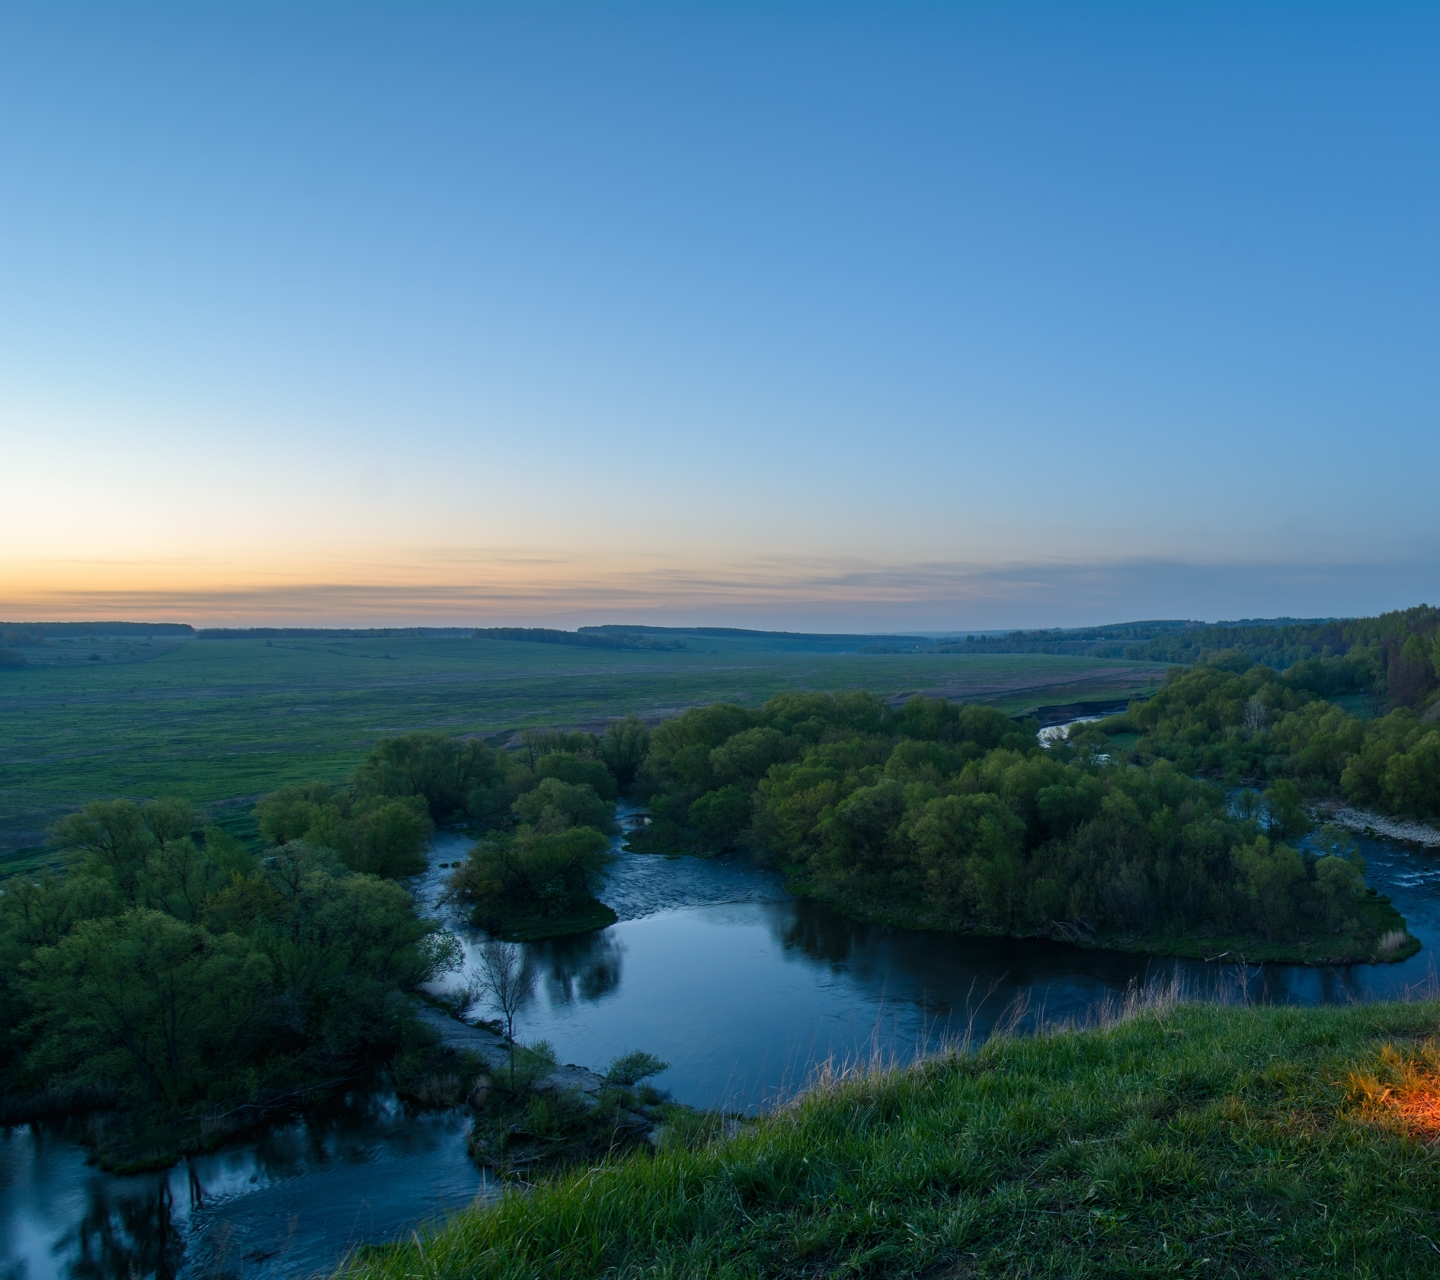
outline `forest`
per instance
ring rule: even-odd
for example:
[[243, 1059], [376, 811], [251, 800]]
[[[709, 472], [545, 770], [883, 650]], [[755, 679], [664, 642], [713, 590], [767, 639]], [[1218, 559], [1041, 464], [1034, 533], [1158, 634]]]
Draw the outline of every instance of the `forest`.
[[607, 856], [617, 788], [633, 781], [647, 745], [645, 727], [634, 719], [616, 722], [605, 736], [529, 732], [514, 753], [441, 733], [417, 733], [381, 740], [346, 782], [286, 786], [258, 800], [253, 813], [260, 840], [252, 850], [178, 799], [93, 801], [55, 825], [51, 842], [67, 856], [67, 871], [9, 878], [0, 894], [0, 1107], [10, 1119], [51, 1112], [92, 1112], [91, 1140], [102, 1160], [116, 1169], [157, 1164], [386, 1066], [400, 1076], [434, 1048], [434, 1036], [416, 1023], [412, 996], [459, 961], [457, 939], [417, 913], [406, 879], [425, 869], [427, 845], [437, 823], [466, 824], [486, 836], [456, 874], [457, 891], [475, 904], [479, 921], [498, 929], [511, 919], [554, 931], [607, 924], [615, 918], [591, 894]]
[[[924, 652], [982, 654], [1037, 653], [1151, 661], [1188, 665], [1204, 663], [1221, 654], [1282, 670], [1305, 661], [1328, 660], [1333, 693], [1372, 691], [1406, 706], [1420, 691], [1412, 682], [1419, 663], [1413, 645], [1407, 657], [1402, 652], [1412, 640], [1431, 657], [1440, 610], [1422, 605], [1369, 618], [1304, 620], [1286, 618], [1209, 624], [1177, 620], [1125, 623], [1091, 628], [1024, 631], [932, 641], [920, 647]], [[871, 652], [898, 652], [893, 643], [872, 646]], [[1427, 679], [1426, 688], [1434, 689], [1434, 681]]]
[[354, 1080], [367, 1068], [430, 1044], [414, 1019], [409, 995], [457, 963], [457, 941], [418, 915], [400, 878], [421, 868], [435, 813], [449, 817], [443, 783], [425, 771], [439, 762], [453, 766], [464, 750], [427, 741], [378, 746], [349, 785], [290, 787], [263, 799], [255, 808], [264, 847], [252, 850], [216, 826], [202, 827], [194, 808], [180, 799], [94, 801], [57, 824], [51, 838], [68, 855], [69, 869], [59, 874], [10, 877], [0, 897], [0, 1093], [8, 1117], [87, 1110], [96, 1117], [88, 1136], [103, 1161], [121, 1169], [168, 1163], [177, 1154]]
[[654, 815], [648, 829], [631, 838], [631, 848], [670, 853], [743, 846], [786, 869], [792, 890], [829, 902], [848, 914], [910, 927], [1049, 937], [1164, 953], [1325, 960], [1398, 957], [1414, 950], [1398, 912], [1364, 885], [1364, 865], [1346, 834], [1329, 826], [1301, 845], [1311, 826], [1297, 785], [1287, 777], [1237, 806], [1222, 785], [1193, 777], [1163, 757], [1144, 765], [1113, 763], [1084, 741], [1047, 751], [1037, 743], [1034, 722], [1020, 724], [991, 709], [916, 697], [896, 708], [863, 694], [779, 696], [755, 711], [722, 705], [688, 711], [656, 729], [636, 786]]
[[1202, 774], [1232, 786], [1243, 782], [1288, 783], [1310, 800], [1338, 799], [1387, 814], [1424, 821], [1440, 821], [1440, 637], [1434, 631], [1413, 633], [1389, 645], [1381, 675], [1393, 705], [1385, 714], [1362, 719], [1327, 697], [1344, 687], [1352, 656], [1327, 656], [1299, 661], [1283, 672], [1251, 663], [1243, 652], [1230, 651], [1188, 670], [1175, 669], [1153, 698], [1131, 703], [1127, 713], [1101, 721], [1091, 732], [1105, 738], [1135, 735], [1129, 755], [1138, 762], [1172, 761], [1181, 772]]

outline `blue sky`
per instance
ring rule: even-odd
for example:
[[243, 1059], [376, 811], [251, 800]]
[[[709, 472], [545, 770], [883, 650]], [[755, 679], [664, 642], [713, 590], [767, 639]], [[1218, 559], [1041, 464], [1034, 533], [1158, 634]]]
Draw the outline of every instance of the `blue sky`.
[[694, 622], [881, 630], [1084, 623], [1138, 617], [1362, 614], [1440, 596], [1436, 350], [1440, 267], [1440, 9], [1381, 5], [349, 5], [5, 5], [0, 21], [0, 617], [134, 616], [267, 621]]

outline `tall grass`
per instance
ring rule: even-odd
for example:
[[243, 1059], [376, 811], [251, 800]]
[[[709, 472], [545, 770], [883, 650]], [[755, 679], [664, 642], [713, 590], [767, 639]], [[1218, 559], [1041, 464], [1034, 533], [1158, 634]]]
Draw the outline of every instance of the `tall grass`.
[[[345, 1268], [356, 1278], [703, 1277], [819, 1276], [1440, 1275], [1440, 1164], [1432, 1133], [1415, 1119], [1434, 1075], [1440, 1000], [1317, 1009], [1199, 1005], [1171, 984], [1134, 990], [1091, 1011], [1088, 1024], [956, 1045], [906, 1067], [881, 1060], [821, 1069], [807, 1092], [728, 1139], [706, 1129], [646, 1156], [598, 1166], [471, 1211], [408, 1244], [360, 1253]], [[1384, 1079], [1399, 1081], [1409, 1109], [1388, 1104]]]

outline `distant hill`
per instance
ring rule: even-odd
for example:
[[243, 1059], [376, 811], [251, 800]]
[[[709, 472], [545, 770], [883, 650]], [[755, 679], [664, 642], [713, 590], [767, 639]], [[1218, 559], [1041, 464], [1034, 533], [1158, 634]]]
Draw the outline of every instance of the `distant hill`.
[[258, 640], [291, 639], [360, 639], [442, 637], [468, 637], [474, 629], [467, 627], [334, 628], [288, 628], [259, 627], [255, 628], [204, 628], [195, 633], [198, 639], [251, 639]]
[[888, 635], [773, 631], [726, 627], [667, 627], [643, 625], [605, 624], [578, 628], [579, 635], [611, 638], [634, 637], [667, 638], [681, 646], [745, 650], [832, 653], [872, 651], [873, 646], [882, 645], [882, 652], [931, 652], [935, 643], [933, 638], [923, 635]]

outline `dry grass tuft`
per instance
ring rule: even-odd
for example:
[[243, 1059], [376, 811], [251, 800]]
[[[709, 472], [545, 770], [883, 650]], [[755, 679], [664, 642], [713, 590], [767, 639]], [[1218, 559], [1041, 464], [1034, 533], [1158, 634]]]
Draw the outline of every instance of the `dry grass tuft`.
[[1406, 943], [1408, 936], [1406, 930], [1391, 930], [1381, 935], [1377, 942], [1377, 953], [1382, 956], [1391, 954], [1397, 951]]

